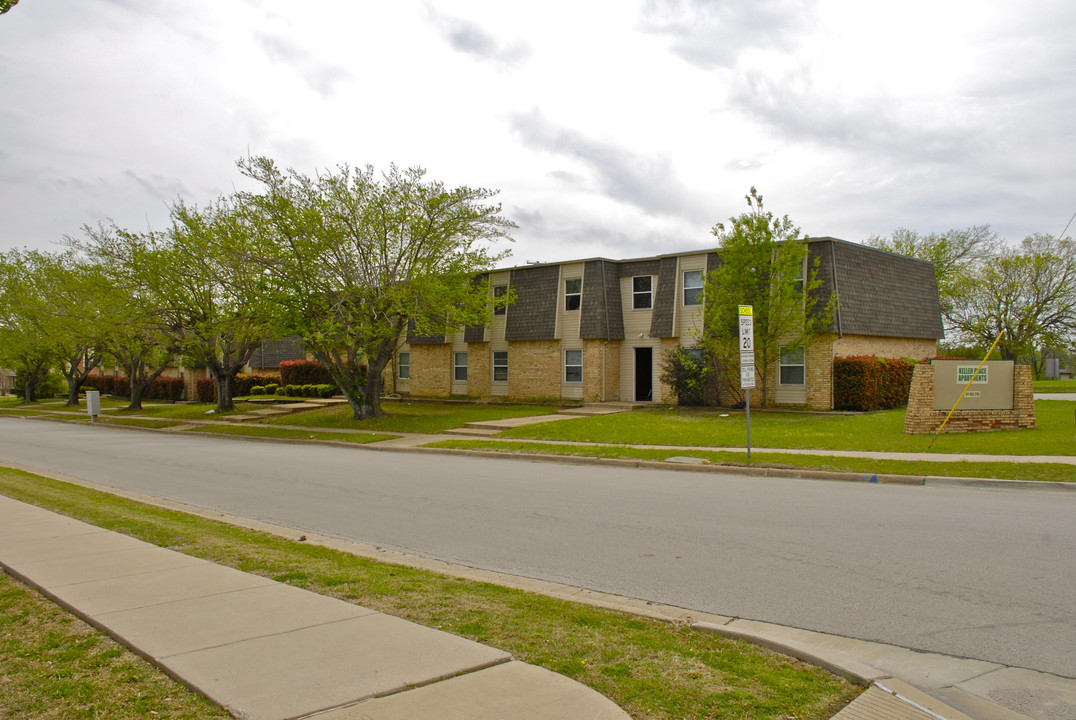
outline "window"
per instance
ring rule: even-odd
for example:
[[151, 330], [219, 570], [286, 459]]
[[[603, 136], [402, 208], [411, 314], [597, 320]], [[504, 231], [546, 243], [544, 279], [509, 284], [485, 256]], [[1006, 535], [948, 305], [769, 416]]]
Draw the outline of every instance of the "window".
[[582, 350], [566, 350], [564, 354], [565, 370], [565, 382], [582, 382]]
[[[493, 287], [493, 296], [495, 301], [507, 294], [508, 286], [506, 285], [498, 285]], [[493, 314], [496, 315], [506, 315], [507, 305], [502, 305], [498, 306], [495, 302]]]
[[565, 281], [565, 311], [579, 310], [581, 303], [581, 278], [567, 278]]
[[804, 361], [805, 355], [803, 348], [788, 349], [782, 345], [780, 349], [781, 354], [780, 359], [780, 379], [779, 381], [781, 385], [805, 385], [805, 365]]
[[680, 348], [683, 355], [689, 359], [695, 364], [700, 367], [705, 367], [705, 352], [703, 348], [698, 346]]
[[806, 274], [805, 267], [805, 263], [801, 263], [798, 273], [795, 279], [794, 287], [795, 293], [802, 293], [804, 288], [805, 274]]
[[701, 269], [700, 270], [685, 271], [683, 275], [683, 304], [686, 306], [693, 306], [702, 304], [703, 281]]
[[467, 381], [467, 352], [456, 352], [454, 355], [454, 381]]
[[400, 352], [398, 355], [398, 364], [397, 375], [399, 379], [409, 379], [410, 375], [410, 352]]
[[508, 351], [493, 351], [493, 380], [496, 382], [506, 382], [508, 379]]
[[633, 294], [632, 305], [633, 309], [648, 309], [652, 307], [652, 276], [637, 276], [632, 278], [632, 286]]

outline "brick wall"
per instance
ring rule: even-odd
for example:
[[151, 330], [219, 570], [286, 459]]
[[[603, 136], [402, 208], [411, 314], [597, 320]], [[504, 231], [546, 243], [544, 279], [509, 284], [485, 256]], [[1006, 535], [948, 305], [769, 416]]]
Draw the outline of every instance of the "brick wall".
[[[1031, 428], [1036, 427], [1031, 370], [1029, 366], [1016, 365], [1014, 369], [1014, 410], [954, 410], [942, 433], [956, 433], [1006, 429]], [[949, 411], [934, 411], [934, 367], [928, 363], [919, 363], [914, 369], [904, 429], [904, 434], [932, 434], [940, 427]]]
[[[517, 341], [509, 344], [509, 372], [508, 395], [514, 397], [561, 397], [561, 380], [563, 373], [563, 365], [560, 342], [555, 340], [539, 340], [537, 341]], [[584, 359], [584, 373], [587, 367]]]
[[452, 367], [451, 345], [446, 344], [416, 344], [410, 346], [411, 362], [409, 393], [416, 396], [441, 397], [450, 395]]
[[[619, 361], [620, 341], [584, 340], [583, 347], [583, 402], [615, 401], [619, 399]], [[602, 382], [603, 368], [604, 370], [604, 388]]]
[[821, 341], [807, 348], [805, 355], [806, 393], [806, 408], [813, 410], [831, 410], [833, 406], [833, 364], [834, 354], [833, 342]]
[[833, 357], [868, 356], [891, 358], [909, 358], [917, 360], [927, 360], [937, 356], [937, 341], [933, 339], [899, 338], [857, 335], [845, 335], [833, 342]]
[[467, 345], [468, 360], [467, 385], [467, 394], [471, 396], [486, 397], [491, 395], [492, 366], [492, 356], [489, 342], [472, 342]]

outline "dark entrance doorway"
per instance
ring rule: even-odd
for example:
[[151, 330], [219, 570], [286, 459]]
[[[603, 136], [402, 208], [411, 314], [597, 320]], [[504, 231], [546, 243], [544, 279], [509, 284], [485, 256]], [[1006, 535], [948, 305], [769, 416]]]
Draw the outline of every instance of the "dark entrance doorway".
[[638, 347], [634, 349], [635, 361], [635, 401], [653, 401], [653, 363], [652, 348], [646, 347]]

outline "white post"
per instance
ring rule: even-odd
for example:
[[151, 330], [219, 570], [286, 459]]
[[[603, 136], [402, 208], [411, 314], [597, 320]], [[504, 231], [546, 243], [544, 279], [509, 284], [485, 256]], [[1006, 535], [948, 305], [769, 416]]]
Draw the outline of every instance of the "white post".
[[747, 456], [750, 461], [751, 455], [750, 426], [750, 388], [755, 387], [755, 373], [753, 339], [753, 307], [749, 305], [740, 305], [739, 310], [740, 349], [741, 387], [745, 392]]

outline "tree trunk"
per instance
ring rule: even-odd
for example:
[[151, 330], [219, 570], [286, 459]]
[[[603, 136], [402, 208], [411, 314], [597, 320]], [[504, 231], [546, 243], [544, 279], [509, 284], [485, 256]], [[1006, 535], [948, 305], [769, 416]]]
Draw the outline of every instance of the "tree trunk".
[[218, 369], [211, 369], [210, 372], [215, 384], [217, 392], [217, 412], [221, 413], [235, 410], [234, 400], [233, 400], [235, 372], [222, 371]]

